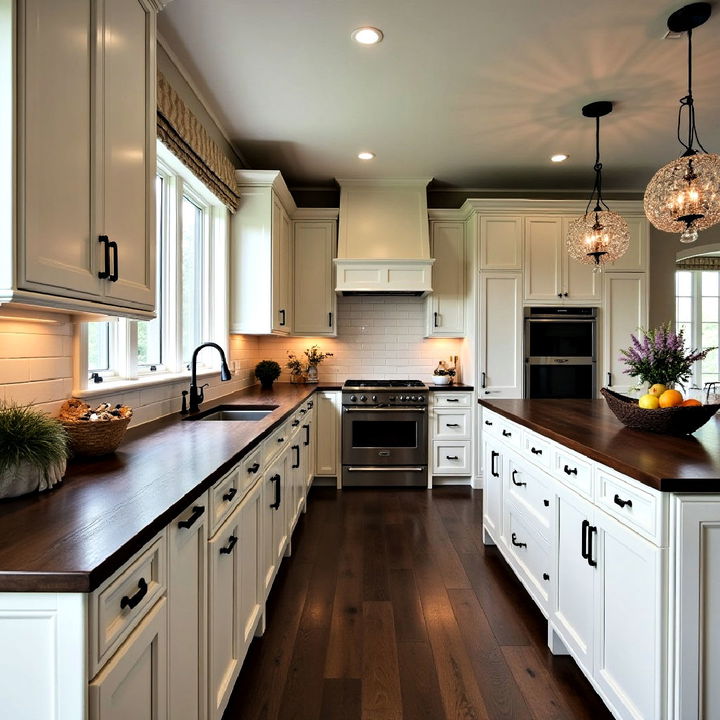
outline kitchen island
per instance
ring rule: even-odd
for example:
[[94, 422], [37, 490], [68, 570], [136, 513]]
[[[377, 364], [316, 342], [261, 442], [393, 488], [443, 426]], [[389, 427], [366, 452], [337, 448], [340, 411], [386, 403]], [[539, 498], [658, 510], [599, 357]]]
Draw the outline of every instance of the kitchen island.
[[720, 615], [720, 420], [714, 418], [692, 437], [671, 437], [625, 429], [601, 400], [481, 400], [484, 492], [483, 529], [486, 544], [495, 544], [548, 620], [548, 644], [554, 653], [570, 653], [615, 716], [622, 719], [677, 720], [720, 717], [720, 634], [713, 619]]

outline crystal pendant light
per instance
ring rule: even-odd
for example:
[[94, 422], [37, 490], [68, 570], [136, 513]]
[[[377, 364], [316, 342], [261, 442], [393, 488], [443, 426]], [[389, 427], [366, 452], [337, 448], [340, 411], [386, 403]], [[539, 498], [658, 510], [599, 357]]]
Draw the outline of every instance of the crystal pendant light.
[[[624, 219], [617, 213], [610, 211], [602, 196], [602, 164], [600, 160], [600, 118], [612, 112], [612, 103], [608, 101], [598, 101], [584, 106], [581, 111], [585, 117], [593, 117], [596, 121], [596, 138], [595, 183], [584, 215], [570, 223], [567, 240], [568, 255], [577, 261], [594, 265], [593, 272], [600, 272], [604, 264], [614, 262], [626, 252], [629, 244], [629, 229]], [[592, 211], [589, 210], [594, 200], [595, 205]]]
[[[658, 170], [646, 188], [644, 199], [645, 214], [653, 225], [660, 230], [668, 232], [681, 232], [680, 239], [683, 243], [696, 242], [699, 232], [720, 222], [720, 155], [707, 152], [699, 140], [696, 129], [694, 101], [692, 93], [692, 30], [706, 22], [711, 13], [710, 3], [693, 3], [682, 8], [671, 15], [667, 22], [668, 28], [675, 33], [686, 32], [688, 40], [688, 93], [680, 101], [677, 129], [678, 140], [686, 150], [681, 156]], [[683, 141], [680, 133], [684, 109], [687, 116], [687, 141]]]

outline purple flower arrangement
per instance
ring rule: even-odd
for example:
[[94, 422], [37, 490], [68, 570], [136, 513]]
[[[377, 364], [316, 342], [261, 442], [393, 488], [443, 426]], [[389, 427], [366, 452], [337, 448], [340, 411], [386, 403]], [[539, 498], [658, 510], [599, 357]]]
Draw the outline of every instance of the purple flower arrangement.
[[694, 363], [705, 358], [714, 348], [708, 348], [704, 350], [695, 349], [687, 352], [683, 330], [676, 332], [672, 330], [669, 322], [657, 328], [646, 331], [640, 330], [641, 338], [631, 334], [632, 345], [626, 350], [621, 350], [619, 360], [628, 366], [623, 372], [651, 385], [660, 383], [669, 387], [677, 383], [682, 385], [690, 379]]

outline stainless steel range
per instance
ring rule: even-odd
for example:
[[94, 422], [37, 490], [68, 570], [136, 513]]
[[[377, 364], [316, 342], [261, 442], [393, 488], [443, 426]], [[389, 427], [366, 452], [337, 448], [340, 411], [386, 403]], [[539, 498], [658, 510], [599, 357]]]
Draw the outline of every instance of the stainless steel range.
[[347, 380], [343, 386], [342, 397], [342, 478], [343, 486], [427, 486], [428, 418], [427, 412], [428, 388], [424, 383], [414, 380]]

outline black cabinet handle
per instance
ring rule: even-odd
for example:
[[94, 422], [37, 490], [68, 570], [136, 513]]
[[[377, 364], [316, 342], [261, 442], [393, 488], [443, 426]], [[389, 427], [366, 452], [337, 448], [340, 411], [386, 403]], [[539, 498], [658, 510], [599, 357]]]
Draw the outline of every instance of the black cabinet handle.
[[279, 324], [281, 326], [285, 326], [286, 324], [286, 313], [285, 309], [281, 309], [280, 308], [279, 313], [281, 316], [281, 320]]
[[275, 483], [275, 501], [269, 505], [273, 509], [277, 509], [280, 507], [281, 497], [281, 477], [278, 473], [270, 478], [271, 482]]
[[237, 493], [237, 489], [234, 487], [232, 487], [222, 497], [223, 500], [229, 502], [234, 498]]
[[456, 398], [448, 398], [447, 397], [446, 402], [451, 403], [458, 403], [460, 399]]
[[285, 442], [285, 438], [283, 437], [281, 437], [277, 439], [278, 444], [279, 443], [281, 443]]
[[613, 373], [609, 372], [607, 374], [607, 385], [610, 386], [612, 385], [612, 374]]
[[304, 446], [309, 446], [310, 442], [310, 427], [307, 423], [306, 425], [302, 425], [306, 433], [306, 438], [304, 442]]
[[451, 460], [459, 460], [459, 457], [457, 456], [447, 456], [446, 454], [446, 459]]
[[566, 464], [565, 464], [563, 469], [566, 474], [569, 475], [576, 475], [577, 477], [578, 472], [577, 468], [571, 468]]
[[564, 292], [563, 295], [563, 297], [568, 297], [568, 292]]
[[496, 459], [499, 457], [499, 453], [495, 451], [491, 451], [491, 473], [493, 477], [499, 477], [499, 473], [497, 471], [495, 463]]
[[543, 576], [543, 580], [548, 581], [550, 580], [550, 577], [548, 573], [543, 573], [542, 578]]
[[106, 279], [110, 277], [110, 260], [109, 239], [107, 235], [100, 235], [98, 238], [98, 242], [102, 244], [104, 248], [104, 269], [98, 272], [98, 278], [102, 279]]
[[122, 596], [120, 604], [121, 610], [126, 608], [133, 609], [138, 605], [147, 594], [148, 590], [148, 585], [145, 579], [141, 577], [138, 583], [138, 590], [133, 596]]
[[623, 508], [626, 506], [632, 508], [633, 504], [631, 499], [625, 500], [621, 499], [618, 494], [615, 494], [614, 499], [614, 503], [618, 505], [619, 507]]
[[252, 466], [248, 467], [247, 472], [251, 474], [253, 474], [257, 473], [260, 467], [260, 464], [256, 462]]
[[592, 567], [597, 567], [597, 561], [593, 557], [593, 537], [597, 532], [597, 526], [589, 526], [588, 531], [588, 558], [587, 556], [588, 564]]
[[300, 423], [300, 421], [296, 419], [291, 423], [292, 427], [297, 427]]
[[457, 423], [446, 423], [446, 427], [459, 427], [461, 426]]
[[483, 371], [481, 374], [481, 388], [483, 388], [483, 390], [486, 386], [486, 373]]
[[588, 531], [590, 524], [588, 520], [583, 520], [581, 527], [581, 554], [584, 559], [588, 560]]
[[299, 411], [301, 412], [299, 413], [303, 415], [307, 413], [307, 409], [303, 408]]
[[491, 426], [494, 424], [491, 421], [487, 420], [485, 420], [484, 422], [486, 426]]
[[544, 499], [543, 502], [545, 507], [549, 507], [550, 505], [550, 500], [546, 499]]
[[516, 480], [517, 470], [513, 470], [511, 476], [512, 483], [516, 486], [521, 487], [525, 486], [528, 484], [525, 482], [520, 482]]
[[503, 429], [502, 434], [504, 437], [511, 437], [512, 435], [512, 433], [506, 430], [504, 430]]
[[313, 406], [314, 408], [314, 401], [309, 401], [307, 404], [307, 405], [310, 410]]
[[434, 327], [438, 327], [438, 312], [434, 312], [433, 314], [434, 318]]
[[228, 541], [228, 545], [219, 549], [220, 554], [231, 554], [238, 540], [238, 536], [231, 535]]
[[331, 327], [332, 327], [332, 322], [333, 314], [334, 313], [330, 312], [328, 314], [328, 326]]
[[542, 449], [536, 449], [535, 447], [531, 447], [531, 453], [535, 455], [542, 455]]
[[108, 244], [109, 249], [113, 251], [113, 269], [108, 278], [111, 282], [115, 282], [119, 279], [118, 258], [118, 247], [116, 241], [110, 241]]
[[521, 548], [526, 548], [528, 543], [518, 542], [517, 537], [516, 533], [512, 533], [511, 537], [511, 541], [514, 546]]
[[295, 446], [291, 446], [291, 450], [295, 452], [296, 452], [296, 459], [290, 468], [294, 469], [298, 469], [300, 466], [300, 449], [299, 445], [293, 445]]
[[182, 520], [178, 522], [178, 527], [184, 529], [188, 529], [192, 527], [195, 523], [203, 514], [205, 510], [204, 506], [194, 506], [191, 514], [186, 520]]

